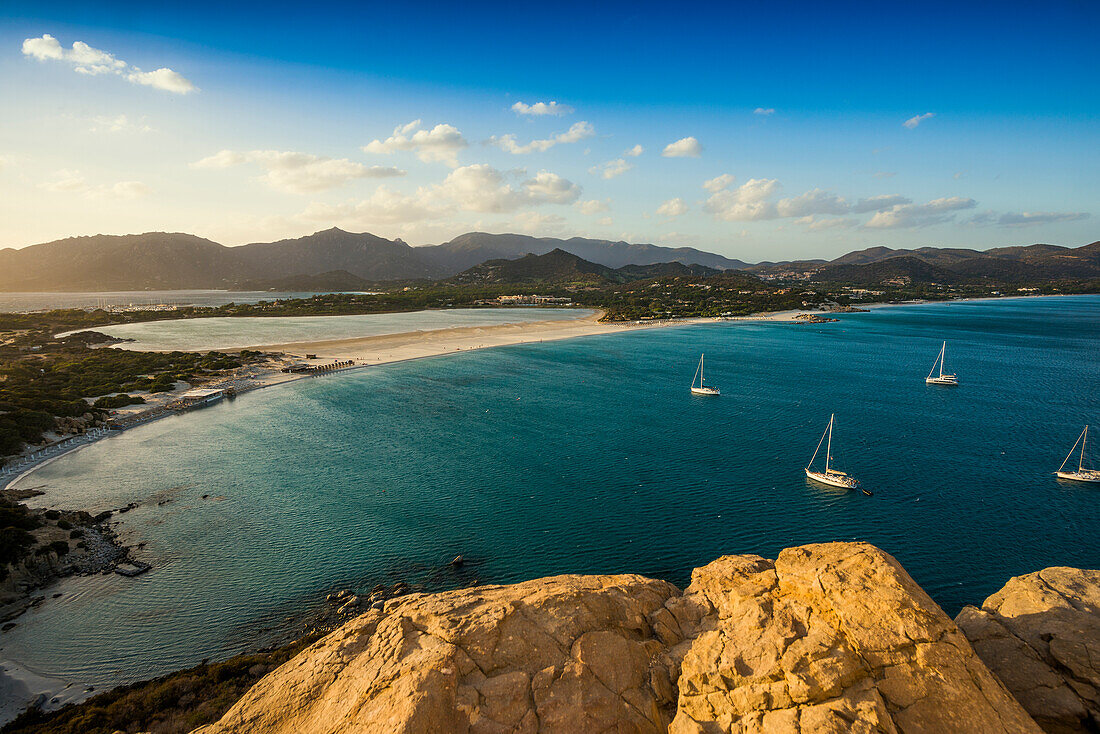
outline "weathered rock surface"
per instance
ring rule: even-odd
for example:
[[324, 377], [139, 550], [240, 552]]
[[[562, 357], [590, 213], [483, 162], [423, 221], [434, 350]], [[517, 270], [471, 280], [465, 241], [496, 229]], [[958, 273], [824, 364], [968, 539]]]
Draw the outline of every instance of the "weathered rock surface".
[[261, 680], [217, 723], [199, 730], [203, 734], [305, 734], [327, 732], [759, 732], [1041, 732], [1034, 722], [981, 661], [957, 627], [890, 556], [867, 544], [835, 543], [787, 549], [775, 562], [755, 556], [728, 556], [696, 570], [684, 594], [668, 583], [635, 576], [561, 576], [522, 583], [402, 597], [361, 615]]
[[1035, 573], [1013, 578], [999, 591], [988, 598], [979, 609], [969, 606], [961, 611], [956, 620], [986, 665], [997, 674], [1025, 708], [1046, 731], [1056, 733], [1067, 732], [1100, 731], [1100, 571], [1053, 567]]

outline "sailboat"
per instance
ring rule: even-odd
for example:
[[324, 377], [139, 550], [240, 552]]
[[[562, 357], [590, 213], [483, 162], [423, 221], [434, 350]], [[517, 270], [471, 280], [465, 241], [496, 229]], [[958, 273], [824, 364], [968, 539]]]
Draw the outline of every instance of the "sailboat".
[[[718, 387], [712, 386], [708, 386], [704, 384], [704, 355], [701, 353], [700, 361], [691, 386], [691, 393], [701, 395], [719, 395], [720, 391]], [[698, 379], [698, 386], [695, 384]]]
[[[1100, 470], [1088, 469], [1084, 468], [1087, 437], [1089, 427], [1087, 424], [1056, 474], [1059, 478], [1068, 480], [1095, 483], [1100, 483]], [[1081, 447], [1077, 471], [1065, 471], [1066, 465], [1076, 450], [1079, 443]]]
[[[843, 472], [830, 467], [832, 434], [835, 421], [835, 414], [830, 417], [828, 425], [819, 442], [813, 456], [805, 469], [806, 476], [810, 479], [826, 485], [848, 489], [855, 489], [860, 487], [859, 481]], [[820, 450], [822, 443], [826, 443], [826, 455], [824, 471], [820, 472], [812, 470], [813, 463]], [[870, 494], [867, 490], [863, 490], [865, 494]]]
[[[941, 350], [926, 379], [926, 384], [946, 385], [955, 386], [959, 385], [956, 373], [944, 373], [944, 362], [946, 343], [944, 340]], [[939, 369], [938, 375], [934, 376], [938, 367]]]

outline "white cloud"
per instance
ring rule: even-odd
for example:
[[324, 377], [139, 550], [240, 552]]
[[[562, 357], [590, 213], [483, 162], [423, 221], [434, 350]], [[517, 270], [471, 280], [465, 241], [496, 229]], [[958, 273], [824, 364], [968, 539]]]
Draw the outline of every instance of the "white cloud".
[[623, 158], [618, 158], [590, 168], [589, 172], [595, 175], [599, 175], [603, 178], [609, 180], [617, 177], [632, 169], [634, 166]]
[[701, 185], [705, 189], [713, 194], [726, 188], [735, 181], [735, 176], [728, 174], [722, 174], [706, 181]]
[[667, 157], [699, 157], [702, 151], [702, 147], [696, 138], [688, 136], [667, 145], [662, 152], [662, 156]]
[[85, 191], [88, 187], [86, 180], [79, 171], [67, 169], [63, 169], [54, 173], [53, 180], [39, 184], [39, 188], [53, 192], [76, 192]]
[[902, 123], [905, 128], [912, 129], [918, 127], [924, 120], [929, 119], [935, 116], [935, 113], [927, 112], [922, 114], [912, 117]]
[[247, 163], [257, 164], [266, 171], [259, 179], [274, 189], [291, 193], [308, 193], [331, 189], [355, 179], [392, 177], [405, 175], [405, 171], [393, 167], [370, 166], [344, 159], [336, 159], [289, 151], [259, 150], [240, 152], [228, 150], [222, 150], [216, 154], [192, 163], [191, 167], [197, 169], [223, 169]]
[[898, 205], [904, 205], [912, 203], [906, 196], [892, 195], [877, 195], [859, 200], [850, 210], [854, 213], [861, 213], [876, 212], [886, 210]]
[[736, 189], [722, 189], [715, 192], [706, 200], [703, 209], [717, 218], [727, 221], [751, 221], [777, 218], [776, 204], [766, 201], [779, 190], [778, 180], [772, 179], [751, 179]]
[[125, 76], [129, 82], [152, 87], [177, 94], [186, 94], [196, 89], [192, 83], [180, 74], [168, 68], [160, 68], [146, 73], [136, 69]]
[[514, 217], [513, 226], [519, 231], [531, 234], [540, 234], [551, 235], [560, 233], [567, 222], [564, 218], [556, 214], [528, 211], [519, 213]]
[[139, 181], [123, 181], [110, 186], [98, 187], [89, 191], [89, 195], [96, 198], [110, 198], [128, 200], [140, 198], [148, 195], [152, 193], [152, 189], [147, 185]]
[[767, 116], [773, 115], [776, 111], [774, 108], [766, 108], [758, 107], [752, 112], [756, 115]]
[[448, 124], [438, 124], [430, 130], [421, 129], [422, 121], [418, 119], [395, 129], [393, 135], [383, 141], [376, 139], [362, 148], [365, 152], [375, 154], [388, 154], [400, 151], [414, 152], [422, 162], [443, 162], [454, 167], [458, 166], [457, 153], [469, 145], [458, 129]]
[[998, 214], [990, 211], [981, 213], [968, 221], [973, 224], [993, 224], [1004, 227], [1020, 228], [1024, 227], [1070, 221], [1079, 221], [1089, 217], [1089, 213], [1079, 212], [1009, 212]]
[[777, 205], [777, 214], [781, 217], [802, 217], [820, 214], [843, 214], [848, 212], [850, 208], [849, 204], [842, 198], [830, 192], [819, 189], [814, 189], [792, 198], [781, 199]]
[[627, 150], [623, 152], [623, 156], [633, 157], [637, 157], [641, 155], [644, 151], [644, 147], [640, 144], [635, 144], [634, 146]]
[[946, 197], [933, 200], [923, 204], [897, 204], [886, 210], [877, 212], [865, 226], [869, 228], [912, 228], [928, 226], [948, 221], [954, 218], [954, 212], [973, 208], [977, 205], [974, 199], [959, 197]]
[[427, 205], [423, 190], [416, 196], [410, 196], [390, 189], [383, 185], [377, 188], [369, 198], [359, 201], [335, 205], [313, 202], [298, 216], [303, 219], [328, 223], [336, 222], [358, 226], [372, 227], [381, 224], [402, 224], [436, 218], [444, 215], [445, 210]]
[[84, 198], [101, 199], [116, 199], [131, 200], [148, 195], [153, 192], [150, 187], [139, 181], [124, 181], [109, 185], [91, 185], [81, 173], [75, 170], [64, 169], [55, 172], [52, 180], [39, 184], [39, 188], [56, 193], [72, 193], [81, 194]]
[[561, 116], [570, 114], [575, 111], [571, 106], [560, 104], [556, 101], [552, 101], [547, 103], [539, 102], [530, 105], [526, 104], [521, 101], [518, 101], [510, 108], [518, 114], [530, 116]]
[[102, 116], [98, 116], [91, 118], [92, 125], [90, 129], [93, 132], [132, 132], [141, 133], [150, 132], [154, 129], [147, 124], [144, 117], [137, 121], [131, 121], [126, 114], [120, 114], [114, 117]]
[[525, 145], [517, 144], [515, 135], [509, 134], [498, 137], [493, 135], [488, 141], [507, 152], [514, 154], [525, 154], [533, 152], [543, 152], [559, 144], [575, 143], [595, 135], [595, 130], [588, 122], [580, 121], [572, 125], [569, 130], [547, 139], [533, 140]]
[[169, 68], [160, 68], [154, 71], [146, 72], [119, 59], [109, 53], [93, 47], [81, 41], [75, 41], [69, 49], [64, 48], [53, 35], [45, 34], [41, 37], [25, 39], [22, 45], [22, 54], [40, 61], [60, 61], [70, 63], [75, 71], [81, 74], [93, 76], [103, 74], [119, 75], [131, 83], [152, 87], [177, 94], [186, 94], [199, 90], [191, 81]]
[[608, 211], [609, 207], [608, 202], [604, 200], [588, 200], [586, 201], [578, 201], [575, 206], [582, 214], [591, 215]]
[[657, 209], [656, 212], [659, 215], [669, 217], [677, 217], [687, 212], [689, 208], [686, 202], [682, 198], [678, 197], [663, 202]]
[[808, 229], [814, 231], [849, 228], [856, 226], [857, 222], [851, 219], [839, 218], [818, 219], [813, 216], [807, 216], [799, 219], [795, 220], [795, 224], [807, 225]]
[[597, 220], [596, 223], [600, 226], [613, 226], [613, 219], [610, 217], [604, 217]]
[[458, 168], [451, 172], [442, 183], [433, 188], [431, 196], [455, 203], [460, 208], [467, 211], [494, 213], [509, 212], [523, 207], [544, 204], [571, 204], [579, 198], [581, 190], [579, 186], [551, 172], [541, 171], [533, 177], [516, 184], [509, 183], [504, 173], [486, 164], [476, 164]]
[[877, 179], [886, 179], [891, 178], [897, 175], [896, 172], [884, 171], [871, 172], [871, 176]]

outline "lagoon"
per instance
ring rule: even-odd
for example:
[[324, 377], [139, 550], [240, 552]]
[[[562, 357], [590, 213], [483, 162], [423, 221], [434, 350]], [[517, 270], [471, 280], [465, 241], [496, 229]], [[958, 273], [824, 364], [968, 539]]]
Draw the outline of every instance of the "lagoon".
[[592, 309], [563, 308], [512, 308], [448, 309], [336, 316], [242, 317], [217, 317], [155, 321], [96, 327], [96, 331], [118, 338], [134, 340], [114, 345], [119, 348], [142, 351], [205, 351], [278, 344], [303, 343], [424, 331], [576, 319], [594, 314]]

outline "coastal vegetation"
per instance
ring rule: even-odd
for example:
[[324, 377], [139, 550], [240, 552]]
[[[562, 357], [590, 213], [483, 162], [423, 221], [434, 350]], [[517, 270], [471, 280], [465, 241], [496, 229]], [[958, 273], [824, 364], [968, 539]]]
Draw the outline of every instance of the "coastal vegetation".
[[[24, 445], [41, 443], [46, 433], [57, 430], [59, 419], [68, 418], [87, 428], [104, 419], [108, 410], [145, 401], [132, 393], [143, 391], [153, 393], [169, 391], [181, 380], [192, 383], [209, 380], [247, 363], [263, 359], [259, 353], [247, 350], [238, 354], [177, 352], [165, 353], [132, 351], [91, 346], [99, 339], [74, 337], [58, 339], [51, 336], [53, 328], [69, 326], [82, 320], [82, 310], [68, 310], [36, 314], [0, 314], [0, 322], [9, 328], [0, 332], [0, 457], [16, 454]], [[10, 329], [12, 323], [20, 323], [24, 328]]]
[[31, 531], [40, 527], [42, 520], [24, 505], [0, 495], [0, 581], [7, 577], [7, 565], [17, 563], [35, 543], [35, 538]]

